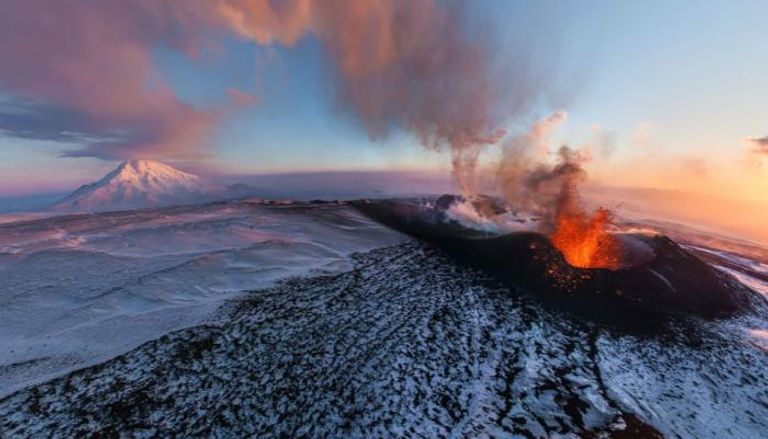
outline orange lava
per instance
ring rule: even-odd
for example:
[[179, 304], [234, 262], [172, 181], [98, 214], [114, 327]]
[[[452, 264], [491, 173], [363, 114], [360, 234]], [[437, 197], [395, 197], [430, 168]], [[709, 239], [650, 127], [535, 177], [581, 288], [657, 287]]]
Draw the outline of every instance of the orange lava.
[[585, 268], [601, 268], [616, 269], [620, 268], [621, 248], [618, 240], [608, 229], [614, 219], [610, 210], [603, 208], [598, 209], [590, 215], [580, 207], [568, 206], [571, 208], [559, 209], [556, 216], [555, 232], [551, 235], [552, 242], [564, 255], [568, 263], [576, 267]]

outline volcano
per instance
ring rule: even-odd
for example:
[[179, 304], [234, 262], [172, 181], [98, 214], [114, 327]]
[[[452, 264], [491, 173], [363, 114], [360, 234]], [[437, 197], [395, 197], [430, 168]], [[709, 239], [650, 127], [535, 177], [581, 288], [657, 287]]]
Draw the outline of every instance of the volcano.
[[81, 187], [54, 206], [53, 210], [61, 212], [93, 212], [127, 210], [140, 208], [186, 204], [205, 201], [213, 191], [200, 177], [181, 171], [170, 166], [153, 160], [129, 160], [121, 163], [118, 167], [96, 182]]
[[623, 325], [644, 325], [673, 316], [690, 315], [706, 318], [718, 318], [749, 310], [756, 293], [733, 277], [710, 266], [664, 235], [638, 234], [616, 234], [621, 246], [621, 264], [614, 268], [582, 268], [569, 264], [562, 252], [555, 247], [550, 238], [538, 232], [522, 231], [500, 235], [477, 231], [463, 226], [446, 216], [445, 210], [451, 201], [443, 197], [433, 204], [403, 201], [367, 201], [356, 204], [359, 210], [373, 219], [442, 249], [459, 262], [488, 272], [515, 291], [532, 293], [546, 302], [590, 320]]

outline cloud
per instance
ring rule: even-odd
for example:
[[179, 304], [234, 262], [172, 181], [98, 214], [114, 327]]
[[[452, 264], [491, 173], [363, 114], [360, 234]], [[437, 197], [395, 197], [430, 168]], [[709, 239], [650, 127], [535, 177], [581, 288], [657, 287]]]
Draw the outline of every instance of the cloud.
[[[107, 158], [125, 158], [145, 153], [160, 157], [182, 155], [201, 148], [203, 137], [195, 136], [209, 130], [221, 115], [221, 109], [199, 109], [182, 102], [156, 72], [152, 63], [151, 50], [154, 45], [165, 44], [191, 53], [200, 43], [207, 18], [203, 16], [199, 1], [192, 1], [170, 7], [168, 2], [144, 0], [125, 2], [113, 0], [86, 0], [75, 2], [28, 2], [21, 0], [7, 0], [0, 15], [0, 58], [7, 60], [0, 68], [0, 87], [8, 92], [50, 105], [21, 115], [4, 114], [4, 128], [12, 135], [32, 136], [30, 123], [36, 119], [42, 123], [39, 135], [55, 137], [68, 119], [75, 126], [68, 131], [80, 131], [87, 135], [111, 133], [113, 140], [89, 142], [71, 155]], [[14, 119], [22, 129], [9, 126]]]
[[[526, 73], [526, 60], [519, 57], [509, 61], [516, 69], [498, 69], [503, 60], [494, 51], [488, 27], [469, 27], [457, 3], [434, 0], [369, 0], [365, 1], [259, 0], [100, 0], [54, 1], [5, 0], [0, 18], [0, 60], [0, 90], [49, 105], [21, 116], [4, 114], [2, 125], [9, 135], [61, 138], [85, 142], [83, 147], [70, 151], [67, 155], [106, 158], [183, 158], [202, 154], [213, 127], [233, 111], [256, 100], [240, 91], [229, 92], [228, 104], [200, 109], [181, 100], [153, 65], [152, 49], [159, 46], [171, 47], [191, 56], [204, 52], [199, 49], [215, 44], [224, 36], [236, 37], [261, 45], [292, 45], [311, 34], [323, 44], [329, 65], [338, 73], [336, 87], [344, 107], [374, 139], [386, 135], [394, 127], [409, 131], [427, 148], [451, 148], [458, 176], [472, 174], [479, 146], [495, 143], [503, 136], [505, 123], [538, 97], [540, 89]], [[39, 132], [35, 134], [34, 121], [41, 122]], [[80, 134], [67, 138], [66, 130]], [[63, 129], [68, 120], [73, 128]]]
[[744, 140], [750, 147], [752, 152], [760, 154], [768, 154], [768, 136], [758, 138], [748, 138]]
[[537, 89], [531, 86], [523, 68], [525, 60], [515, 59], [516, 69], [512, 80], [510, 70], [505, 77], [495, 67], [500, 61], [492, 46], [488, 28], [482, 29], [484, 35], [469, 32], [457, 4], [432, 0], [373, 0], [363, 1], [329, 0], [322, 3], [307, 1], [288, 2], [281, 8], [272, 7], [272, 3], [236, 1], [224, 2], [225, 15], [231, 26], [242, 36], [264, 44], [272, 43], [293, 44], [305, 34], [313, 34], [325, 47], [329, 63], [338, 74], [337, 88], [343, 109], [355, 118], [373, 139], [384, 137], [395, 127], [411, 133], [428, 149], [450, 148], [453, 154], [454, 175], [462, 192], [471, 193], [480, 147], [498, 142], [505, 133], [502, 128], [507, 120], [528, 102], [534, 100]]
[[0, 104], [0, 133], [13, 137], [33, 140], [54, 141], [68, 143], [84, 143], [93, 141], [97, 139], [106, 140], [113, 137], [111, 133], [94, 124], [82, 114], [67, 108], [25, 100], [11, 99]]

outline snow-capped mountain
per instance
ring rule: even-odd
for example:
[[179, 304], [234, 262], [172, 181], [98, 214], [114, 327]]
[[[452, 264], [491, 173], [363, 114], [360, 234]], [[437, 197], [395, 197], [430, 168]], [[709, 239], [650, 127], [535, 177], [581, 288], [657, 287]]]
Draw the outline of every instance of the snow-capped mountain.
[[208, 200], [215, 190], [198, 176], [183, 172], [168, 165], [152, 160], [130, 160], [123, 162], [114, 170], [98, 181], [83, 186], [53, 206], [54, 210], [62, 212], [92, 212], [126, 210], [139, 208], [193, 203]]

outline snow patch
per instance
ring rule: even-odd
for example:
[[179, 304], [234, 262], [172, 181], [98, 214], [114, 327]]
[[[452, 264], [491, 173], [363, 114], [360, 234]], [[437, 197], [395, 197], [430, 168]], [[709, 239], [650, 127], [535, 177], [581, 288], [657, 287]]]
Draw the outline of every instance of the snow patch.
[[225, 301], [247, 290], [266, 288], [287, 278], [313, 273], [336, 273], [351, 268], [350, 254], [402, 242], [407, 238], [363, 217], [349, 207], [334, 205], [261, 205], [253, 203], [228, 203], [88, 215], [58, 217], [0, 225], [0, 396], [31, 383], [111, 358], [168, 332], [201, 323]]
[[123, 210], [197, 202], [207, 198], [215, 189], [202, 181], [200, 177], [186, 173], [165, 164], [150, 160], [130, 160], [122, 163], [114, 170], [97, 182], [83, 186], [53, 207], [54, 212], [95, 212]]

